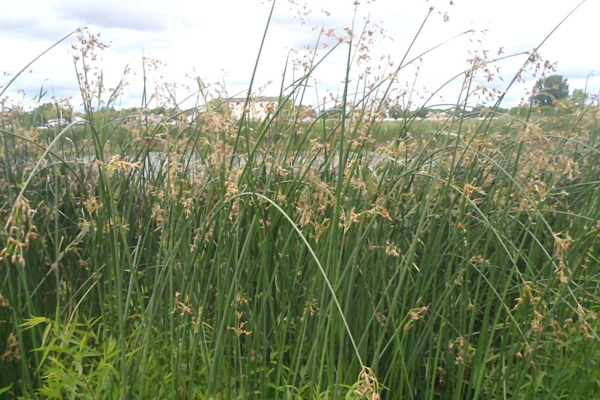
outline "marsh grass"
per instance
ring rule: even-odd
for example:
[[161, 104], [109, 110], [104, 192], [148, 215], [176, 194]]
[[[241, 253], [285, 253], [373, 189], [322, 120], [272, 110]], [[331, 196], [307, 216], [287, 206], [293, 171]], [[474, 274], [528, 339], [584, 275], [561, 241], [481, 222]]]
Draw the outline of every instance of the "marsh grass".
[[[126, 122], [97, 113], [95, 104], [115, 105], [120, 87], [102, 98], [99, 76], [88, 63], [101, 46], [94, 37], [84, 37], [76, 64], [88, 122], [84, 127], [69, 126], [42, 139], [37, 131], [2, 130], [2, 276], [0, 280], [0, 386], [6, 398], [257, 398], [390, 399], [593, 398], [600, 395], [599, 299], [600, 155], [597, 104], [580, 108], [576, 117], [511, 117], [473, 121], [454, 116], [434, 122], [409, 119], [392, 124], [377, 122], [385, 103], [371, 90], [361, 98], [350, 99], [348, 81], [341, 101], [343, 112], [334, 119], [303, 122], [301, 112], [276, 107], [265, 121], [236, 120], [210, 106], [193, 124], [168, 125], [142, 116]], [[280, 99], [302, 100], [310, 72], [320, 63], [315, 57], [300, 76], [281, 88]], [[473, 74], [467, 74], [457, 106], [467, 107]], [[349, 45], [348, 74], [355, 48]]]

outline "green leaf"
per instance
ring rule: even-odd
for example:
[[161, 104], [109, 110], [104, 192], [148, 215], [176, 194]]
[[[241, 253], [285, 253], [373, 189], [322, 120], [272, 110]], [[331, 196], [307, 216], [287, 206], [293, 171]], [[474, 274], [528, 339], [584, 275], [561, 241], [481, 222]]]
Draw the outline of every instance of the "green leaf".
[[52, 326], [51, 324], [48, 324], [45, 329], [44, 333], [43, 334], [42, 340], [42, 344], [43, 346], [46, 342], [46, 338], [47, 339], [49, 333]]
[[68, 349], [60, 346], [55, 346], [52, 345], [48, 346], [44, 346], [31, 350], [34, 351], [53, 351], [61, 353], [68, 353]]
[[30, 329], [42, 323], [46, 323], [50, 321], [48, 318], [44, 317], [33, 317], [29, 319], [27, 319], [22, 325], [21, 323], [21, 327], [24, 327], [24, 330]]
[[77, 361], [73, 361], [73, 365], [79, 377], [80, 376], [83, 374], [83, 370], [82, 365], [81, 363]]
[[12, 388], [12, 384], [7, 387], [3, 388], [0, 389], [0, 394], [6, 393], [7, 392]]

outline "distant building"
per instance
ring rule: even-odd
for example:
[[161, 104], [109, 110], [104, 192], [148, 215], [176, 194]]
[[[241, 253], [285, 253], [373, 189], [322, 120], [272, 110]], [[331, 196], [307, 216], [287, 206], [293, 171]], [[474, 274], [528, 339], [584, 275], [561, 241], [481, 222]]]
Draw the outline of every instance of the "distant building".
[[49, 119], [47, 123], [47, 127], [65, 126], [69, 125], [69, 123], [65, 118], [62, 118], [58, 119]]
[[191, 114], [187, 115], [186, 120], [187, 123], [190, 124], [192, 123], [204, 113], [206, 107], [205, 105], [201, 105], [195, 108], [194, 108]]
[[444, 120], [448, 118], [448, 114], [445, 112], [436, 112], [430, 111], [426, 119], [429, 120]]
[[[279, 104], [279, 97], [255, 97], [250, 99], [246, 112], [246, 117], [250, 119], [263, 120], [270, 114], [276, 110]], [[232, 98], [227, 100], [228, 106], [235, 118], [240, 119], [244, 112], [244, 106], [246, 103], [246, 97], [242, 97], [238, 98]]]

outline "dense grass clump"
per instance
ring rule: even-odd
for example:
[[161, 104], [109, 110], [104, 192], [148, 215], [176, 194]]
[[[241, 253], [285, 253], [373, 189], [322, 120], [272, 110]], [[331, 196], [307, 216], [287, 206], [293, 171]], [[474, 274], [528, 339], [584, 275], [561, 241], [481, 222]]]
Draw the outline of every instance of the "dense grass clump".
[[[549, 120], [539, 117], [468, 120], [452, 116], [439, 121], [379, 122], [382, 99], [368, 96], [351, 107], [344, 96], [339, 117], [307, 121], [298, 110], [275, 107], [265, 121], [234, 120], [227, 112], [209, 107], [191, 124], [176, 114], [177, 126], [152, 120], [142, 113], [134, 119], [107, 118], [94, 111], [92, 95], [84, 93], [87, 121], [85, 127], [69, 127], [52, 133], [14, 129], [1, 130], [0, 185], [1, 252], [0, 303], [0, 384], [6, 398], [262, 398], [391, 399], [594, 398], [600, 396], [600, 323], [597, 319], [600, 290], [600, 150], [597, 106], [582, 106], [575, 118]], [[299, 103], [306, 87], [303, 77], [281, 91], [280, 99]], [[78, 75], [83, 89], [95, 86], [86, 69]]]

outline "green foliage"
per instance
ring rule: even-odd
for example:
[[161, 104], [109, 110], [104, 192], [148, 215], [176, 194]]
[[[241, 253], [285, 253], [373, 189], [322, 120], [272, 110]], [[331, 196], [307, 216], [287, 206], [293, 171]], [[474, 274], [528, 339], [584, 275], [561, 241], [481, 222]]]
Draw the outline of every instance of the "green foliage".
[[[6, 273], [1, 292], [9, 305], [0, 333], [3, 354], [22, 345], [21, 358], [6, 357], [0, 361], [0, 384], [15, 396], [57, 398], [119, 397], [126, 389], [131, 397], [236, 398], [259, 392], [264, 396], [346, 397], [376, 389], [388, 398], [406, 398], [415, 393], [429, 398], [476, 397], [544, 398], [548, 393], [578, 399], [599, 391], [596, 365], [600, 360], [595, 300], [598, 284], [598, 207], [597, 175], [600, 158], [595, 151], [581, 152], [582, 145], [560, 138], [540, 141], [536, 130], [551, 131], [542, 126], [524, 131], [510, 120], [493, 121], [482, 136], [472, 135], [481, 121], [464, 121], [460, 146], [473, 143], [468, 162], [445, 146], [445, 121], [406, 121], [381, 124], [373, 133], [410, 147], [410, 159], [401, 148], [390, 158], [382, 157], [390, 142], [352, 148], [347, 165], [349, 186], [341, 193], [339, 231], [329, 221], [335, 206], [330, 192], [337, 178], [320, 151], [313, 153], [309, 143], [335, 148], [337, 121], [332, 120], [305, 135], [313, 141], [299, 147], [297, 135], [278, 135], [295, 117], [290, 115], [275, 129], [252, 125], [266, 145], [257, 145], [257, 159], [246, 169], [228, 163], [237, 153], [224, 151], [224, 143], [210, 143], [202, 121], [183, 136], [176, 136], [164, 152], [131, 139], [117, 145], [109, 134], [105, 149], [121, 155], [104, 165], [72, 169], [57, 160], [75, 158], [69, 147], [52, 147], [46, 157], [57, 166], [34, 172], [26, 190], [28, 203], [16, 200], [22, 185], [10, 184], [1, 201], [17, 205], [12, 235], [28, 235], [31, 243], [23, 252], [26, 268], [9, 258], [1, 262]], [[592, 119], [566, 121], [581, 143], [594, 139]], [[185, 166], [198, 159], [213, 160], [188, 174]], [[9, 155], [19, 149], [7, 136], [2, 143]], [[573, 169], [575, 156], [587, 158], [585, 168]], [[448, 158], [445, 164], [430, 161], [442, 155]], [[5, 179], [17, 171], [2, 167]], [[291, 165], [286, 152], [302, 162]], [[554, 154], [544, 165], [538, 157]], [[199, 138], [197, 148], [185, 143]], [[22, 218], [35, 208], [32, 219]], [[558, 123], [555, 116], [542, 123]], [[362, 362], [372, 370], [363, 374]], [[141, 120], [131, 130], [145, 127]], [[269, 160], [269, 170], [259, 160]]]
[[326, 110], [321, 113], [321, 116], [326, 119], [336, 118], [340, 118], [342, 114], [342, 110], [339, 106], [335, 106]]
[[575, 89], [572, 94], [571, 99], [577, 106], [581, 106], [585, 104], [589, 97], [589, 94], [587, 93], [582, 89]]
[[317, 115], [315, 111], [311, 106], [301, 105], [297, 107], [298, 109], [300, 118], [315, 118], [318, 116]]
[[419, 108], [419, 109], [411, 113], [411, 117], [418, 118], [426, 118], [428, 115], [430, 111], [429, 109], [425, 108]]
[[34, 109], [33, 113], [39, 115], [46, 123], [49, 119], [53, 119], [64, 118], [70, 120], [73, 111], [59, 104], [51, 103], [46, 103]]
[[165, 115], [167, 112], [167, 108], [163, 106], [158, 106], [160, 107], [157, 107], [152, 110], [151, 109], [151, 114], [156, 115]]
[[566, 79], [561, 75], [553, 75], [548, 77], [539, 79], [535, 85], [536, 92], [534, 98], [537, 105], [544, 106], [556, 106], [555, 102], [561, 99], [568, 98], [569, 94], [569, 86]]
[[404, 118], [406, 113], [405, 112], [399, 104], [394, 104], [389, 107], [387, 113], [389, 118], [396, 119]]
[[546, 116], [552, 116], [556, 114], [556, 111], [554, 107], [552, 106], [543, 106], [539, 108], [539, 112], [543, 115]]
[[520, 106], [522, 107], [517, 107], [511, 108], [509, 114], [514, 117], [516, 117], [522, 120], [526, 119], [528, 114], [530, 113], [530, 110], [528, 106]]
[[206, 109], [216, 112], [222, 115], [227, 115], [230, 113], [230, 109], [226, 100], [227, 99], [216, 98], [211, 100], [206, 104]]

